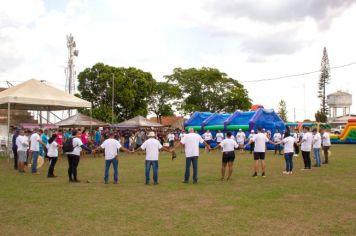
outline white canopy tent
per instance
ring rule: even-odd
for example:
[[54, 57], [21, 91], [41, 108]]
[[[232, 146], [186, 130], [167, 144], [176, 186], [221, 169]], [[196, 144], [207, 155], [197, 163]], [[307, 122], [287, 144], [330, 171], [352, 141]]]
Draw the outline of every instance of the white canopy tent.
[[133, 118], [117, 124], [112, 124], [111, 127], [119, 128], [124, 129], [128, 128], [133, 128], [150, 127], [155, 127], [155, 128], [159, 127], [163, 127], [163, 125], [149, 120], [144, 117], [140, 116], [137, 116]]
[[[82, 108], [91, 108], [91, 103], [60, 90], [38, 80], [32, 79], [15, 86], [0, 92], [0, 109], [8, 109], [8, 134], [10, 130], [10, 113], [11, 109], [22, 110], [50, 111], [73, 109]], [[9, 141], [9, 133], [8, 135], [8, 143]]]

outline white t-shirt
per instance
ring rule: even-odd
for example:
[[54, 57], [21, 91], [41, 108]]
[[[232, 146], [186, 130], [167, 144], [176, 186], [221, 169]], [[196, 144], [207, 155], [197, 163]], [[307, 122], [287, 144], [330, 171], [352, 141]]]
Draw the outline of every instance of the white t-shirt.
[[239, 144], [244, 144], [245, 138], [245, 133], [243, 132], [238, 132], [236, 136], [236, 142]]
[[179, 139], [182, 140], [184, 138], [185, 134], [186, 133], [180, 133], [179, 135]]
[[294, 133], [293, 136], [293, 137], [295, 140], [295, 142], [299, 142], [299, 134], [298, 133]]
[[83, 144], [80, 138], [76, 137], [74, 139], [73, 137], [73, 141], [72, 139], [74, 150], [71, 152], [66, 153], [69, 154], [80, 156], [80, 152], [82, 151], [81, 145], [82, 147]]
[[321, 148], [321, 138], [320, 133], [316, 133], [313, 137], [313, 148]]
[[18, 149], [16, 150], [21, 151], [27, 151], [29, 148], [29, 140], [27, 136], [23, 135], [24, 136], [19, 135], [16, 139], [16, 144]]
[[225, 138], [224, 137], [223, 133], [219, 132], [216, 134], [216, 138], [217, 142], [223, 142], [221, 141]]
[[302, 142], [304, 139], [304, 141], [301, 145], [301, 150], [306, 152], [310, 152], [312, 147], [313, 137], [312, 133], [310, 132], [308, 132], [306, 133], [303, 134]]
[[284, 138], [282, 142], [284, 143], [284, 153], [293, 153], [294, 151], [294, 145], [295, 141], [294, 137], [288, 136], [290, 137]]
[[235, 140], [234, 140], [230, 138], [226, 138], [228, 139], [224, 139], [219, 145], [224, 149], [221, 151], [226, 152], [234, 151], [235, 148], [238, 148], [238, 145]]
[[46, 146], [48, 150], [47, 156], [50, 157], [58, 157], [58, 145], [54, 140], [50, 145], [49, 142]]
[[175, 137], [175, 135], [171, 133], [169, 135], [168, 133], [167, 139], [168, 137], [168, 141], [174, 141]]
[[209, 132], [205, 132], [203, 135], [204, 140], [207, 141], [214, 139], [213, 138], [212, 134]]
[[111, 160], [115, 158], [118, 154], [120, 148], [122, 147], [119, 141], [112, 138], [108, 138], [110, 139], [106, 139], [101, 145], [101, 149], [102, 147], [105, 151], [105, 160]]
[[252, 140], [256, 134], [254, 133], [250, 133], [248, 137], [249, 140]]
[[280, 133], [275, 133], [273, 136], [273, 138], [274, 142], [278, 142], [282, 140], [282, 137]]
[[324, 132], [322, 136], [322, 142], [323, 146], [331, 146], [330, 138], [330, 134], [328, 132]]
[[257, 133], [253, 138], [252, 140], [255, 142], [254, 152], [265, 152], [266, 150], [266, 142], [270, 141], [269, 140], [266, 135], [267, 134], [261, 133]]
[[159, 156], [159, 151], [162, 147], [161, 143], [156, 139], [152, 138], [150, 138], [144, 142], [141, 146], [140, 148], [143, 150], [146, 150], [146, 160], [154, 161], [158, 160]]
[[186, 158], [199, 156], [199, 145], [200, 143], [204, 143], [204, 141], [201, 136], [195, 133], [187, 133], [189, 134], [185, 134], [184, 138], [181, 141], [181, 143], [185, 145], [185, 152]]
[[33, 151], [39, 151], [39, 142], [37, 141], [41, 140], [40, 136], [36, 133], [33, 133], [30, 138], [30, 150]]

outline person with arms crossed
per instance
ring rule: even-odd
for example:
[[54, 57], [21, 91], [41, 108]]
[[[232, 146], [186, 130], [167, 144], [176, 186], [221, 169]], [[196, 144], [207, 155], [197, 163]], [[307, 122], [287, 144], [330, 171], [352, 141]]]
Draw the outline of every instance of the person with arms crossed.
[[297, 144], [301, 146], [302, 155], [304, 163], [304, 169], [301, 170], [311, 170], [311, 164], [310, 153], [312, 148], [313, 136], [311, 132], [309, 127], [304, 127], [303, 130], [304, 134], [303, 132], [302, 140]]
[[254, 152], [254, 158], [255, 162], [254, 167], [254, 173], [251, 177], [257, 177], [258, 175], [259, 166], [259, 162], [261, 162], [262, 172], [262, 177], [266, 177], [266, 173], [265, 175], [266, 169], [265, 159], [266, 149], [266, 143], [276, 144], [274, 142], [270, 141], [267, 137], [265, 133], [262, 133], [262, 129], [261, 128], [257, 128], [257, 134], [250, 140], [248, 144], [250, 144], [253, 142], [255, 143]]
[[324, 128], [321, 130], [322, 140], [322, 145], [324, 157], [324, 161], [323, 164], [328, 164], [329, 162], [329, 152], [331, 145], [330, 139], [330, 135], [328, 131]]
[[158, 167], [159, 167], [158, 163], [159, 155], [159, 151], [161, 150], [169, 152], [173, 151], [166, 147], [163, 147], [159, 141], [155, 138], [155, 134], [152, 130], [148, 135], [148, 139], [138, 148], [146, 151], [145, 170], [145, 184], [148, 185], [150, 184], [150, 172], [151, 166], [153, 169], [153, 177], [154, 185], [158, 185]]
[[189, 128], [189, 133], [184, 135], [184, 137], [178, 145], [182, 144], [184, 145], [186, 160], [185, 173], [183, 183], [189, 183], [190, 171], [190, 167], [192, 163], [193, 167], [193, 184], [196, 184], [198, 180], [198, 166], [199, 148], [199, 144], [204, 144], [206, 148], [210, 149], [210, 147], [208, 143], [204, 141], [200, 135], [196, 133], [195, 133], [193, 128]]

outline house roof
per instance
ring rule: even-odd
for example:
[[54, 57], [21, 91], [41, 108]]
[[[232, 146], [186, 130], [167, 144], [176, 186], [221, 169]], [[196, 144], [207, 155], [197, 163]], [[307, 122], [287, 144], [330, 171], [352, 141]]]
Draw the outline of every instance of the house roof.
[[[162, 123], [160, 123], [164, 126], [171, 126], [176, 123], [180, 121], [184, 122], [184, 117], [178, 116], [163, 116], [165, 117], [161, 117]], [[151, 117], [149, 120], [153, 122], [157, 122], [157, 118], [155, 117]]]

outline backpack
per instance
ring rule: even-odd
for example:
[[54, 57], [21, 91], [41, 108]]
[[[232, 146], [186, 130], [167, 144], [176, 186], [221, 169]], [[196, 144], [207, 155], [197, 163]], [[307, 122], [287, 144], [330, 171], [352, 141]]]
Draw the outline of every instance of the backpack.
[[73, 143], [73, 137], [71, 137], [67, 139], [63, 145], [62, 149], [64, 153], [73, 152], [74, 148]]

